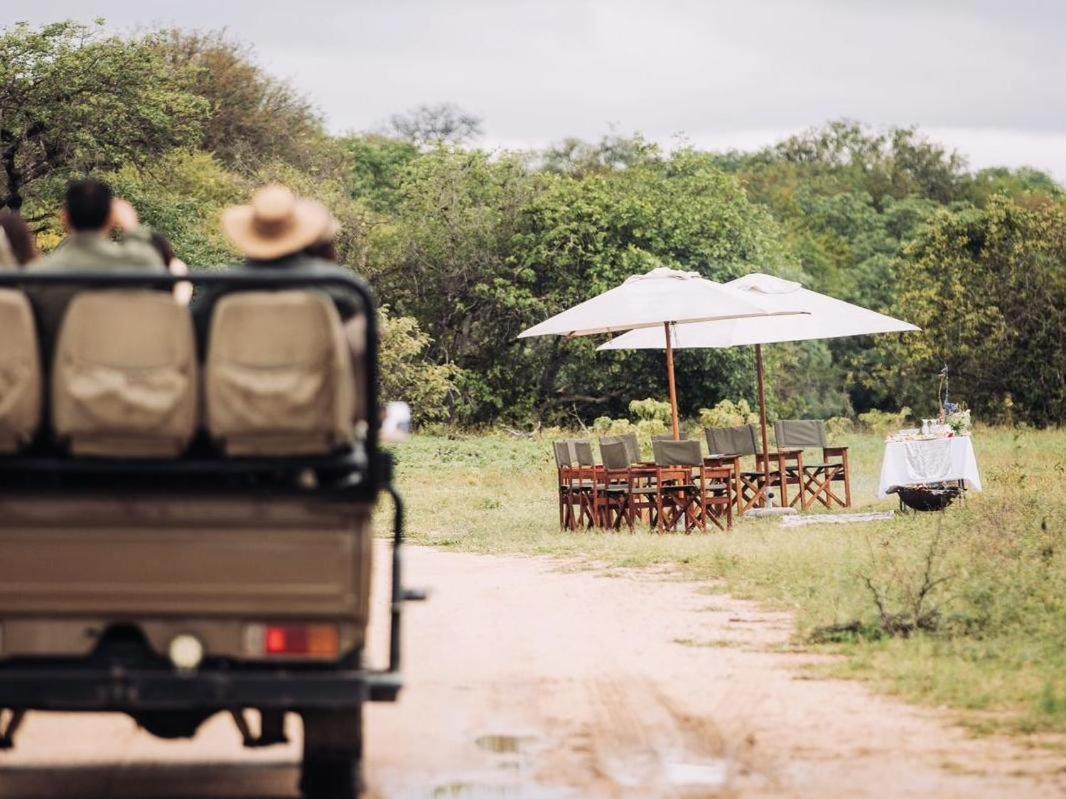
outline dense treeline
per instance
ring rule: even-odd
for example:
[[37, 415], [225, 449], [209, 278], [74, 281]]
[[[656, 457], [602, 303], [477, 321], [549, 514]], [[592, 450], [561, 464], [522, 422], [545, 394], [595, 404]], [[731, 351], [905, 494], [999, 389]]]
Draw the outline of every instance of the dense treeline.
[[[630, 399], [664, 394], [660, 353], [595, 354], [593, 341], [515, 340], [520, 329], [650, 267], [669, 264], [723, 280], [757, 269], [800, 280], [809, 287], [911, 320], [923, 327], [923, 334], [770, 347], [775, 413], [832, 416], [907, 405], [925, 414], [935, 402], [935, 374], [947, 364], [954, 395], [972, 406], [978, 419], [1058, 424], [1066, 413], [1063, 334], [1066, 300], [1066, 197], [1052, 178], [1034, 169], [968, 171], [963, 158], [907, 128], [878, 131], [841, 120], [757, 152], [665, 151], [637, 137], [608, 136], [596, 143], [568, 140], [540, 152], [489, 152], [474, 145], [481, 121], [448, 104], [395, 115], [381, 131], [331, 137], [307, 99], [263, 70], [245, 47], [220, 35], [167, 30], [128, 38], [63, 22], [38, 29], [18, 25], [0, 34], [0, 205], [22, 210], [46, 250], [60, 239], [55, 214], [64, 181], [91, 172], [111, 181], [191, 264], [214, 267], [234, 259], [218, 232], [218, 211], [264, 181], [279, 180], [328, 204], [344, 226], [338, 248], [346, 263], [368, 276], [388, 307], [387, 391], [416, 399], [421, 416], [465, 423], [527, 424], [622, 414]], [[752, 354], [744, 350], [679, 353], [679, 393], [689, 414], [724, 399], [753, 398]]]

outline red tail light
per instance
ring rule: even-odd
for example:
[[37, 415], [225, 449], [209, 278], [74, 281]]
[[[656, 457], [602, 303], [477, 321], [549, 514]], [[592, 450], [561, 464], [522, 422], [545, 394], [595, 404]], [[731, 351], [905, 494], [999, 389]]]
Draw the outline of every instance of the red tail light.
[[339, 654], [339, 635], [336, 625], [320, 624], [310, 625], [270, 625], [266, 627], [263, 639], [264, 654], [269, 655], [303, 656], [313, 658], [336, 658]]

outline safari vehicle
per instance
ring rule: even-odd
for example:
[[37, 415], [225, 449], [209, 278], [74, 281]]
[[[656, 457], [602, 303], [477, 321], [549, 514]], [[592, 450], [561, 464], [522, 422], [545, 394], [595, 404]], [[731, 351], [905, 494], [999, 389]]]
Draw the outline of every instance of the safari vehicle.
[[[306, 797], [351, 797], [361, 793], [362, 703], [395, 700], [400, 690], [400, 626], [403, 601], [422, 597], [401, 585], [402, 502], [391, 483], [390, 459], [379, 448], [376, 317], [371, 293], [361, 280], [336, 274], [202, 273], [188, 277], [200, 290], [226, 292], [214, 306], [208, 340], [197, 342], [188, 309], [172, 301], [170, 275], [88, 272], [75, 274], [0, 274], [0, 749], [12, 747], [27, 711], [111, 711], [129, 714], [144, 730], [164, 738], [190, 737], [213, 713], [231, 713], [246, 747], [285, 743], [285, 714], [299, 714], [305, 731], [300, 788]], [[369, 611], [373, 504], [384, 491], [395, 501], [388, 668], [368, 669], [363, 657]], [[56, 342], [41, 360], [28, 294], [75, 290]], [[331, 295], [345, 294], [365, 319], [363, 355], [351, 356]]]

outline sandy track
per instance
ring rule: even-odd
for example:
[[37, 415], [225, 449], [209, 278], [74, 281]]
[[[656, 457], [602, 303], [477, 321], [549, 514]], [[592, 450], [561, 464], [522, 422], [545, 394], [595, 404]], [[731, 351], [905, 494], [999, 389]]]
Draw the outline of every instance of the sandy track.
[[[697, 586], [648, 573], [613, 576], [570, 570], [550, 560], [467, 555], [413, 548], [409, 552], [409, 582], [432, 589], [431, 602], [408, 610], [406, 663], [409, 686], [398, 705], [372, 705], [367, 718], [368, 781], [375, 799], [419, 799], [423, 797], [546, 799], [557, 797], [845, 796], [850, 797], [1056, 797], [1066, 795], [1066, 758], [1001, 740], [974, 740], [946, 723], [944, 715], [875, 696], [856, 683], [803, 679], [797, 668], [803, 656], [766, 651], [788, 640], [792, 622], [786, 614], [760, 612], [754, 605], [700, 592]], [[267, 751], [243, 752], [227, 719], [215, 717], [192, 742], [156, 742], [122, 717], [36, 715], [26, 722], [16, 752], [0, 755], [0, 797], [268, 797], [294, 795], [297, 743]]]

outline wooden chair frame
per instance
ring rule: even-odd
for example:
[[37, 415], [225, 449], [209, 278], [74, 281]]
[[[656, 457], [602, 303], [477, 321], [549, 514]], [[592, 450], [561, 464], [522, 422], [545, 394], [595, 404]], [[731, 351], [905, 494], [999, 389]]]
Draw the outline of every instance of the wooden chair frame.
[[[788, 449], [783, 454], [794, 462], [786, 466], [786, 483], [798, 486], [797, 494], [789, 505], [794, 506], [798, 503], [803, 510], [809, 510], [816, 502], [831, 510], [834, 504], [844, 507], [851, 507], [852, 502], [850, 480], [849, 447], [829, 446], [826, 437], [824, 423], [819, 420], [780, 420], [775, 425], [775, 434], [779, 443], [783, 442], [787, 446], [808, 446], [822, 451], [822, 463], [804, 463], [803, 449]], [[807, 427], [796, 433], [790, 433], [789, 427], [801, 423]], [[834, 488], [836, 483], [843, 483], [844, 497], [840, 496]]]

